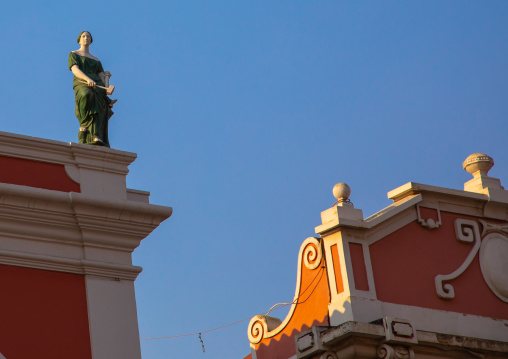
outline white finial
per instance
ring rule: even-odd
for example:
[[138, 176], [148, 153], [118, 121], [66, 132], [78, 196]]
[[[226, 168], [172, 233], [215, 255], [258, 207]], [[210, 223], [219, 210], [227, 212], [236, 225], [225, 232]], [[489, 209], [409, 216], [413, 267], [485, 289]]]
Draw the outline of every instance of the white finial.
[[484, 176], [488, 176], [488, 171], [492, 168], [494, 164], [494, 160], [489, 156], [485, 154], [481, 153], [476, 153], [467, 157], [463, 164], [463, 169], [470, 173], [475, 177]]
[[499, 179], [488, 176], [488, 172], [494, 166], [494, 159], [487, 155], [482, 153], [474, 153], [466, 158], [466, 159], [463, 163], [463, 169], [473, 175], [474, 178], [464, 184], [464, 190], [467, 191], [481, 193], [487, 193], [491, 198], [493, 194], [492, 190], [504, 190]]
[[337, 197], [338, 203], [346, 202], [349, 198], [351, 193], [351, 190], [349, 186], [345, 183], [337, 183], [333, 188], [333, 194], [336, 199]]
[[333, 188], [333, 195], [337, 198], [337, 202], [332, 205], [332, 207], [322, 212], [321, 215], [322, 225], [316, 228], [316, 233], [321, 234], [342, 225], [357, 226], [362, 226], [360, 224], [363, 220], [363, 211], [360, 209], [356, 209], [349, 199], [351, 192], [350, 187], [345, 183], [337, 183]]

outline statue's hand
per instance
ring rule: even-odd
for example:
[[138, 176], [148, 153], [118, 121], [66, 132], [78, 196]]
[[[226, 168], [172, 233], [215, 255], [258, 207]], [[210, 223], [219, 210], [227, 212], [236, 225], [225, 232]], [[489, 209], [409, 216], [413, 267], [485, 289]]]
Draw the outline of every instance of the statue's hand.
[[86, 81], [88, 86], [94, 88], [95, 88], [96, 84], [93, 80], [89, 79]]

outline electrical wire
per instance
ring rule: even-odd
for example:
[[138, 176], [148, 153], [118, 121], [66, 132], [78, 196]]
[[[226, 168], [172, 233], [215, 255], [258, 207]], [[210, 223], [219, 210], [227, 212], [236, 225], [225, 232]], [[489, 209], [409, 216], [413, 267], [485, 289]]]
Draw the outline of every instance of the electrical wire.
[[[307, 301], [317, 287], [321, 279], [324, 272], [323, 270], [326, 266], [322, 266], [316, 275], [309, 284], [304, 291], [301, 292], [300, 296], [299, 296], [293, 300], [295, 301], [288, 303], [278, 303], [271, 307], [270, 310], [263, 316], [267, 316], [275, 307], [280, 306], [280, 308], [290, 305], [297, 304], [301, 304]], [[301, 295], [303, 295], [310, 287], [319, 274], [321, 274], [319, 279], [309, 295], [306, 299], [300, 302], [298, 301]]]
[[[295, 304], [301, 304], [307, 301], [313, 293], [317, 287], [323, 275], [325, 266], [321, 266], [319, 271], [306, 288], [293, 302], [289, 303], [279, 303], [275, 305], [265, 314], [262, 316], [267, 316], [271, 311], [279, 309], [285, 306]], [[247, 318], [236, 321], [222, 326], [207, 330], [193, 333], [184, 334], [171, 336], [140, 339], [142, 341], [146, 341], [166, 339], [171, 339], [190, 336], [194, 336], [198, 335], [200, 339], [204, 349], [204, 344], [202, 340], [201, 335], [202, 334], [214, 331], [221, 329], [252, 319], [252, 316]], [[320, 277], [316, 284], [308, 296], [303, 301], [299, 302], [298, 301], [301, 295], [305, 293], [316, 279], [320, 274]], [[279, 306], [279, 308], [274, 307]]]
[[145, 341], [163, 339], [169, 339], [182, 337], [199, 335], [200, 334], [206, 333], [225, 328], [238, 323], [248, 320], [249, 320], [253, 317], [249, 317], [226, 325], [211, 329], [199, 332], [186, 334], [172, 336], [164, 337], [149, 338], [145, 339], [141, 339], [139, 340]]

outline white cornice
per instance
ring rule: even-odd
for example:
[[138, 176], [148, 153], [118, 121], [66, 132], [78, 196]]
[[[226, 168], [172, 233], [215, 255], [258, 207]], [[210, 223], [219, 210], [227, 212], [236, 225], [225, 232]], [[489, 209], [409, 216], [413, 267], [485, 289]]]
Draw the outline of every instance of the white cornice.
[[115, 278], [133, 279], [141, 270], [131, 265], [130, 253], [139, 245], [141, 240], [147, 236], [164, 220], [172, 214], [172, 208], [134, 201], [105, 199], [74, 192], [69, 193], [9, 184], [0, 183], [0, 263], [75, 273], [107, 276]]
[[[0, 156], [11, 157], [48, 163], [63, 165], [68, 176], [72, 180], [80, 184], [81, 193], [99, 197], [123, 200], [127, 199], [126, 176], [129, 171], [128, 167], [138, 156], [134, 153], [121, 151], [104, 147], [62, 142], [26, 136], [8, 133], [0, 131]], [[147, 200], [138, 196], [139, 200], [145, 201]]]
[[69, 143], [15, 134], [0, 131], [0, 155], [65, 165], [74, 165], [78, 164], [84, 167], [122, 173], [127, 174], [126, 167], [136, 159], [137, 155], [133, 153], [104, 147], [84, 145], [73, 143]]
[[352, 220], [337, 218], [331, 221], [316, 227], [315, 230], [317, 234], [323, 235], [327, 235], [339, 229], [352, 228], [363, 230], [368, 230], [377, 226], [389, 220], [420, 202], [422, 199], [422, 195], [412, 195], [414, 196], [409, 196], [393, 204], [363, 220]]
[[409, 196], [421, 193], [433, 193], [442, 196], [455, 197], [459, 197], [468, 199], [473, 200], [488, 201], [489, 199], [488, 195], [471, 192], [466, 191], [435, 186], [417, 183], [415, 182], [409, 182], [387, 193], [387, 197], [395, 202], [399, 201], [407, 196]]
[[502, 220], [508, 220], [508, 191], [492, 189], [485, 189], [486, 194], [446, 188], [416, 183], [414, 182], [409, 182], [387, 193], [388, 198], [394, 200], [393, 204], [363, 220], [355, 220], [338, 217], [315, 228], [316, 232], [321, 235], [327, 235], [337, 230], [348, 229], [369, 230], [378, 226], [414, 206], [418, 203], [423, 203], [424, 207], [439, 208], [444, 211], [497, 219]]
[[127, 265], [113, 264], [105, 262], [94, 261], [79, 259], [73, 259], [19, 252], [14, 251], [0, 250], [0, 264], [9, 265], [55, 271], [68, 273], [106, 277], [117, 279], [130, 280], [134, 280], [143, 269], [137, 266]]

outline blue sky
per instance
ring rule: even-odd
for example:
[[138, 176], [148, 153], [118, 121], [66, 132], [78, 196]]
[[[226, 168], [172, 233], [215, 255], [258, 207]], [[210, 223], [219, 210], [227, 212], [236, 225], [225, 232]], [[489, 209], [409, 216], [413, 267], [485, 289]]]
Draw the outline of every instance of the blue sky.
[[[71, 74], [67, 66], [67, 53], [78, 48], [77, 34], [88, 29], [95, 38], [90, 50], [112, 74], [111, 82], [115, 87], [115, 115], [110, 121], [111, 147], [139, 154], [128, 177], [128, 187], [151, 191], [151, 202], [174, 207], [174, 215], [145, 240], [134, 254], [134, 263], [145, 268], [135, 283], [141, 338], [170, 336], [203, 331], [266, 312], [274, 303], [291, 301], [294, 294], [298, 248], [320, 222], [320, 212], [333, 205], [332, 186], [339, 181], [351, 185], [351, 201], [368, 216], [390, 204], [385, 193], [409, 181], [460, 189], [471, 176], [462, 170], [461, 163], [471, 153], [484, 152], [496, 159], [491, 174], [508, 184], [508, 154], [506, 149], [508, 102], [508, 2], [502, 1], [150, 1], [22, 1], [3, 3], [0, 15], [0, 71], [3, 87], [0, 98], [3, 120], [0, 130], [68, 142], [77, 142], [78, 121], [75, 117]], [[245, 322], [204, 335], [205, 355], [197, 337], [142, 342], [143, 359], [190, 358], [242, 358], [250, 352]], [[285, 316], [284, 309], [272, 314]]]

